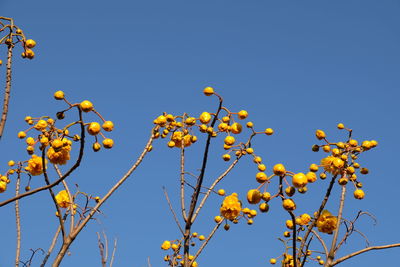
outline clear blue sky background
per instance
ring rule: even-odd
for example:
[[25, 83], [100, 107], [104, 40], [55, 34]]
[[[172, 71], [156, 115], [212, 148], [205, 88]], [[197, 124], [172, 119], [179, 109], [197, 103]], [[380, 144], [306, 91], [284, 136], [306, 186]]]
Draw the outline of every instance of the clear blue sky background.
[[[323, 128], [333, 142], [346, 136], [335, 128], [339, 121], [352, 128], [356, 139], [377, 139], [379, 147], [361, 156], [360, 163], [370, 168], [370, 174], [362, 178], [367, 197], [362, 201], [355, 201], [350, 194], [345, 209], [347, 219], [352, 219], [357, 210], [367, 210], [379, 218], [376, 227], [366, 217], [360, 221], [359, 229], [365, 233], [373, 245], [399, 242], [398, 222], [400, 218], [398, 204], [399, 180], [398, 167], [399, 135], [400, 7], [399, 1], [172, 1], [22, 1], [0, 0], [0, 15], [12, 17], [28, 36], [37, 41], [36, 58], [31, 61], [15, 57], [12, 101], [6, 132], [1, 141], [0, 167], [5, 171], [7, 160], [27, 160], [24, 143], [16, 138], [17, 132], [26, 127], [22, 119], [27, 115], [53, 114], [66, 106], [52, 99], [53, 91], [64, 90], [69, 100], [75, 103], [89, 98], [105, 117], [115, 122], [116, 130], [108, 136], [115, 139], [115, 149], [94, 154], [89, 147], [81, 168], [71, 177], [70, 184], [78, 183], [81, 190], [94, 195], [102, 195], [126, 171], [142, 149], [152, 126], [152, 120], [164, 111], [176, 114], [188, 113], [197, 116], [203, 111], [216, 109], [216, 100], [202, 96], [204, 86], [213, 86], [224, 98], [227, 106], [234, 111], [246, 109], [258, 129], [274, 127], [276, 135], [257, 137], [254, 150], [264, 158], [269, 169], [279, 161], [295, 172], [306, 171], [310, 163], [317, 162], [324, 154], [311, 152], [310, 147], [315, 143], [314, 130]], [[167, 149], [164, 140], [157, 140], [154, 150], [122, 188], [109, 200], [102, 210], [105, 215], [85, 229], [71, 248], [71, 256], [64, 259], [63, 266], [99, 266], [100, 262], [95, 232], [104, 230], [110, 238], [118, 238], [118, 247], [114, 266], [144, 267], [149, 256], [153, 266], [163, 266], [160, 244], [166, 239], [176, 239], [179, 234], [163, 196], [162, 185], [166, 186], [177, 208], [178, 172], [178, 151]], [[199, 259], [200, 266], [267, 266], [269, 258], [278, 256], [284, 248], [276, 238], [281, 236], [287, 216], [281, 209], [279, 201], [271, 202], [271, 213], [257, 217], [253, 226], [246, 225], [243, 221], [228, 232], [220, 231]], [[30, 248], [48, 248], [57, 222], [49, 195], [43, 192], [35, 197], [22, 199], [22, 259], [28, 259]], [[2, 225], [0, 266], [11, 266], [14, 256], [15, 238], [13, 206], [1, 208]], [[245, 158], [236, 170], [221, 185], [229, 192], [238, 192], [242, 197], [248, 189], [255, 187], [256, 166]], [[361, 255], [340, 266], [395, 266], [399, 248]], [[328, 181], [319, 181], [309, 187], [309, 194], [297, 198], [300, 211], [313, 213]], [[221, 198], [214, 196], [206, 206], [193, 230], [206, 234], [213, 226], [212, 218], [217, 214]], [[212, 159], [207, 178], [208, 182], [227, 165], [221, 159], [221, 139], [217, 139], [211, 153]], [[364, 242], [356, 234], [339, 255], [363, 248]], [[193, 147], [190, 160], [193, 173], [199, 166], [201, 141]], [[327, 205], [334, 213], [337, 209], [337, 196]], [[40, 185], [42, 178], [34, 177], [33, 185]], [[11, 190], [0, 196], [3, 200], [13, 194]], [[4, 46], [0, 52], [0, 59], [5, 59]], [[38, 266], [41, 255], [32, 265]]]

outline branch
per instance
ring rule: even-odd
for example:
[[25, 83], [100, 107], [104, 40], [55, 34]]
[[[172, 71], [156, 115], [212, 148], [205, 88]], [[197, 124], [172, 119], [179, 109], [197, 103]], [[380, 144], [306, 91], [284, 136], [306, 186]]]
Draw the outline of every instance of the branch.
[[334, 235], [332, 241], [330, 250], [328, 255], [327, 262], [327, 266], [329, 266], [332, 262], [334, 258], [335, 254], [336, 244], [339, 232], [341, 219], [342, 219], [342, 215], [344, 206], [346, 190], [346, 186], [344, 185], [342, 185], [341, 195], [340, 199], [340, 203], [337, 221], [336, 228], [335, 232], [334, 230]]
[[[20, 217], [19, 200], [15, 201], [15, 210], [16, 220], [17, 244], [16, 250], [15, 265], [17, 267], [19, 266], [20, 259], [21, 239], [21, 230]], [[20, 172], [18, 172], [18, 175], [16, 183], [16, 195], [20, 194], [19, 193], [20, 187]]]
[[181, 147], [181, 166], [180, 185], [180, 191], [181, 197], [180, 195], [181, 201], [181, 208], [182, 216], [185, 222], [187, 221], [187, 218], [185, 206], [185, 164], [185, 154], [184, 143], [186, 142], [182, 142]]
[[[73, 231], [74, 227], [74, 220], [75, 216], [74, 207], [74, 200], [67, 184], [64, 179], [62, 182], [62, 183], [67, 193], [70, 200], [70, 206], [69, 204], [70, 212], [70, 233]], [[62, 174], [59, 168], [56, 164], [53, 164], [54, 167], [57, 173], [60, 178], [62, 177]]]
[[167, 201], [171, 212], [172, 212], [174, 219], [179, 229], [182, 234], [183, 236], [184, 234], [183, 229], [182, 229], [180, 224], [178, 220], [175, 212], [174, 211], [171, 203], [167, 192], [165, 187], [163, 187], [163, 190]]
[[41, 267], [44, 267], [54, 248], [60, 232], [62, 227], [58, 226], [57, 230], [54, 236], [51, 244], [44, 259], [43, 260], [42, 265], [41, 263]]
[[80, 164], [83, 157], [85, 140], [85, 128], [82, 119], [82, 111], [78, 108], [80, 120], [81, 130], [80, 149], [77, 161], [75, 163], [63, 176], [54, 182], [50, 184], [24, 193], [9, 199], [0, 203], [0, 207], [4, 206], [19, 199], [20, 199], [24, 198], [28, 196], [53, 187], [58, 185], [59, 184], [69, 176]]
[[197, 258], [208, 243], [211, 239], [220, 226], [222, 224], [223, 220], [217, 224], [213, 229], [212, 231], [200, 247], [199, 249], [193, 258], [189, 265], [190, 266], [192, 266], [193, 263]]
[[[187, 218], [185, 227], [184, 242], [184, 258], [185, 266], [189, 266], [188, 263], [189, 262], [188, 258], [189, 254], [190, 230], [193, 223], [192, 219], [195, 211], [203, 181], [208, 158], [208, 154], [211, 141], [211, 134], [208, 134], [205, 147], [203, 156], [202, 165], [195, 189], [194, 193], [192, 195], [189, 212]], [[223, 99], [218, 95], [219, 101], [219, 105], [216, 113], [212, 121], [210, 127], [214, 127], [218, 117], [218, 115], [222, 108]]]
[[106, 267], [106, 262], [107, 260], [105, 256], [104, 255], [104, 245], [101, 240], [100, 234], [97, 231], [98, 243], [99, 248], [100, 252], [101, 260], [102, 267]]
[[334, 266], [348, 259], [363, 253], [367, 252], [371, 250], [376, 250], [385, 249], [389, 248], [400, 247], [400, 243], [396, 243], [394, 244], [385, 245], [379, 246], [374, 246], [366, 248], [360, 250], [347, 255], [343, 257], [338, 259], [331, 264], [331, 266]]
[[3, 109], [0, 124], [0, 138], [2, 137], [5, 126], [5, 125], [7, 118], [9, 104], [10, 98], [11, 87], [12, 69], [11, 70], [12, 62], [12, 54], [13, 44], [9, 45], [8, 44], [7, 62], [6, 79], [6, 83], [4, 96]]
[[[123, 184], [132, 173], [140, 164], [147, 153], [149, 152], [148, 149], [151, 145], [155, 137], [154, 130], [153, 128], [152, 134], [147, 143], [143, 151], [140, 155], [136, 161], [132, 166], [126, 173], [107, 193], [104, 197], [100, 199], [96, 206], [92, 209], [84, 220], [76, 227], [72, 233], [67, 236], [66, 240], [53, 263], [53, 267], [59, 266], [68, 249], [76, 237], [89, 221], [96, 213], [106, 200]], [[158, 127], [154, 128], [157, 129]]]
[[218, 177], [207, 191], [200, 203], [196, 211], [193, 216], [192, 221], [193, 222], [194, 222], [199, 213], [201, 209], [204, 205], [207, 199], [217, 184], [229, 173], [238, 162], [241, 157], [241, 154], [228, 168], [227, 170]]
[[325, 255], [327, 258], [329, 253], [328, 250], [324, 241], [318, 233], [314, 230], [312, 230], [312, 232], [317, 238], [321, 244], [324, 250]]
[[[63, 219], [61, 215], [61, 211], [59, 206], [57, 203], [54, 192], [53, 192], [52, 188], [50, 188], [48, 189], [52, 199], [57, 211], [58, 216], [56, 217], [58, 218], [61, 229], [62, 236], [63, 238], [63, 242], [65, 239], [65, 232], [64, 223]], [[47, 173], [45, 161], [45, 149], [43, 149], [42, 152], [42, 159], [43, 173], [46, 184], [49, 185], [50, 183]]]
[[328, 200], [333, 187], [337, 176], [336, 174], [335, 176], [333, 176], [331, 180], [328, 188], [324, 198], [316, 215], [314, 219], [308, 227], [306, 232], [300, 245], [300, 251], [302, 251], [304, 247], [306, 241], [313, 228], [316, 224], [317, 220], [318, 219]]

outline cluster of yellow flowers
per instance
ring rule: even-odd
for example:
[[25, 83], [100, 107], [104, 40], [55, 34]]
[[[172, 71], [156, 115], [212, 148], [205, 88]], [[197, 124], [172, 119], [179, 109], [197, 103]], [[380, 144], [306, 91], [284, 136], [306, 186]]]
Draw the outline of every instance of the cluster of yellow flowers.
[[[161, 248], [163, 250], [172, 250], [172, 254], [164, 256], [164, 261], [168, 262], [170, 266], [184, 266], [185, 262], [183, 259], [184, 258], [182, 254], [180, 254], [181, 242], [181, 240], [177, 240], [169, 241], [171, 240], [166, 240], [162, 243]], [[206, 239], [204, 235], [200, 235], [196, 232], [193, 232], [191, 236], [191, 244], [195, 246], [194, 239], [198, 238], [198, 240], [203, 241]], [[190, 267], [197, 267], [198, 263], [194, 260], [193, 262], [194, 256], [189, 254], [188, 259], [189, 261], [193, 261]]]
[[[80, 121], [76, 121], [69, 124], [62, 128], [58, 128], [56, 125], [57, 120], [63, 120], [65, 116], [65, 112], [69, 110], [73, 107], [77, 107], [84, 112], [93, 112], [103, 120], [103, 125], [101, 126], [96, 122], [86, 123], [87, 127], [87, 132], [95, 137], [95, 142], [93, 146], [94, 151], [99, 151], [101, 146], [97, 141], [97, 135], [103, 136], [103, 147], [108, 148], [112, 148], [114, 143], [112, 139], [105, 137], [101, 130], [108, 132], [112, 131], [114, 126], [112, 122], [104, 120], [102, 116], [95, 110], [92, 103], [87, 100], [74, 104], [70, 104], [65, 98], [64, 91], [57, 91], [54, 95], [55, 100], [63, 100], [70, 106], [65, 110], [57, 113], [57, 119], [54, 119], [48, 116], [44, 116], [36, 118], [30, 116], [26, 116], [24, 120], [30, 127], [26, 130], [18, 132], [18, 139], [24, 139], [27, 145], [26, 149], [27, 153], [31, 156], [29, 160], [19, 163], [17, 169], [10, 168], [5, 175], [4, 182], [0, 180], [0, 193], [5, 191], [9, 182], [9, 176], [17, 171], [22, 173], [25, 172], [33, 176], [41, 175], [48, 162], [59, 165], [65, 165], [70, 159], [70, 153], [72, 149], [73, 141], [80, 141], [81, 137], [77, 134], [74, 135], [70, 134], [70, 128], [75, 125], [80, 123]], [[47, 158], [43, 158], [35, 154], [35, 149], [38, 145], [41, 152], [47, 149], [46, 154]], [[8, 165], [11, 167], [15, 165], [15, 161], [10, 161]], [[35, 131], [30, 137], [26, 135], [31, 131]], [[24, 166], [24, 171], [19, 169]], [[29, 190], [29, 185], [25, 190]]]
[[[349, 133], [349, 139], [345, 142], [332, 143], [327, 140], [325, 132], [321, 130], [317, 130], [315, 134], [317, 139], [325, 141], [327, 144], [319, 145], [313, 145], [312, 151], [319, 151], [321, 147], [323, 151], [330, 154], [322, 159], [320, 164], [310, 164], [308, 172], [302, 173], [295, 173], [287, 170], [283, 164], [277, 164], [273, 166], [273, 174], [268, 175], [264, 172], [266, 168], [265, 165], [258, 162], [258, 157], [254, 157], [254, 161], [258, 163], [258, 167], [259, 171], [256, 176], [256, 181], [262, 185], [254, 189], [250, 189], [247, 194], [247, 200], [249, 204], [259, 204], [260, 211], [264, 212], [269, 210], [268, 202], [275, 197], [281, 197], [282, 201], [282, 207], [289, 212], [295, 211], [297, 207], [295, 202], [291, 197], [297, 192], [304, 194], [308, 191], [308, 185], [317, 181], [318, 177], [317, 173], [321, 166], [323, 171], [319, 174], [320, 179], [324, 180], [328, 173], [336, 177], [339, 184], [344, 185], [351, 181], [356, 188], [353, 195], [357, 199], [362, 199], [366, 195], [362, 189], [362, 183], [358, 181], [356, 171], [359, 170], [360, 174], [368, 174], [369, 170], [360, 166], [356, 161], [360, 153], [367, 151], [377, 146], [377, 141], [373, 140], [364, 140], [359, 146], [359, 142], [351, 137], [352, 130], [346, 128], [342, 123], [338, 123], [338, 129], [346, 129]], [[300, 226], [298, 234], [306, 229], [303, 227], [307, 225], [312, 221], [316, 221], [316, 226], [319, 232], [331, 234], [336, 229], [338, 221], [337, 217], [332, 215], [329, 211], [324, 210], [318, 218], [312, 218], [309, 214], [305, 213], [296, 217], [295, 221], [291, 220], [287, 220], [285, 224], [288, 229], [294, 230], [294, 223]], [[272, 198], [270, 193], [266, 191], [269, 184], [274, 176], [281, 178], [279, 183], [282, 187], [284, 183], [288, 185], [284, 190], [280, 189]], [[283, 258], [281, 263], [285, 266], [293, 266], [293, 258], [287, 254], [282, 254]], [[283, 235], [288, 238], [292, 235], [287, 230]], [[272, 259], [270, 263], [275, 264], [277, 259]], [[320, 259], [316, 259], [321, 264], [325, 263]], [[291, 181], [288, 181], [287, 177], [291, 177]], [[296, 238], [301, 240], [300, 235]], [[260, 204], [261, 200], [265, 201]], [[264, 190], [260, 189], [264, 186]]]
[[[235, 137], [233, 135], [241, 134], [243, 127], [241, 123], [235, 121], [233, 115], [236, 114], [239, 120], [243, 120], [248, 117], [248, 113], [246, 110], [242, 110], [236, 113], [230, 111], [225, 106], [220, 109], [228, 114], [219, 118], [216, 113], [203, 112], [197, 117], [190, 116], [186, 113], [181, 116], [175, 116], [171, 114], [164, 113], [156, 118], [153, 123], [160, 126], [160, 130], [155, 133], [155, 137], [166, 138], [171, 132], [170, 140], [167, 144], [169, 148], [178, 147], [187, 147], [196, 142], [198, 137], [194, 134], [194, 127], [197, 127], [200, 132], [209, 134], [212, 137], [217, 137], [219, 133], [224, 133], [227, 135], [224, 139], [224, 148], [228, 152], [222, 156], [223, 160], [228, 161], [231, 159], [230, 153], [234, 152], [236, 156], [248, 154], [253, 154], [256, 163], [261, 165], [261, 158], [254, 155], [252, 148], [246, 147], [249, 145], [244, 143], [237, 144]], [[264, 133], [268, 135], [274, 134], [271, 128], [266, 129], [265, 132], [255, 132], [253, 128], [254, 126], [252, 122], [247, 122], [247, 127], [251, 129], [254, 134]], [[212, 87], [206, 87], [202, 92], [207, 96], [215, 95], [221, 99]], [[214, 127], [215, 122], [219, 123], [216, 130]]]
[[[341, 122], [336, 127], [341, 130], [344, 129], [349, 132], [349, 139], [345, 142], [340, 142], [332, 143], [327, 140], [325, 132], [321, 130], [316, 130], [316, 136], [318, 140], [323, 140], [327, 143], [323, 145], [313, 145], [312, 150], [316, 152], [321, 148], [325, 152], [331, 154], [321, 160], [320, 165], [325, 171], [319, 175], [321, 179], [326, 179], [326, 173], [330, 173], [339, 177], [338, 182], [340, 185], [344, 185], [351, 181], [355, 187], [354, 196], [357, 199], [363, 199], [365, 195], [364, 191], [362, 189], [362, 183], [358, 181], [358, 178], [356, 172], [358, 170], [360, 174], [367, 175], [369, 172], [368, 168], [362, 168], [358, 162], [356, 162], [360, 154], [377, 146], [378, 142], [375, 140], [365, 140], [360, 144], [356, 139], [352, 139], [351, 136], [352, 130], [347, 128]], [[316, 168], [318, 171], [318, 165], [313, 164]]]
[[[8, 46], [14, 47], [16, 43], [21, 43], [24, 50], [21, 55], [24, 58], [33, 59], [35, 55], [34, 51], [32, 49], [36, 46], [36, 42], [32, 39], [27, 39], [25, 35], [22, 30], [14, 24], [11, 19], [8, 24], [6, 24], [2, 22], [0, 32], [7, 28], [10, 30], [8, 34], [1, 38], [0, 36], [0, 44], [4, 44]], [[2, 62], [0, 59], [0, 64], [1, 66]]]

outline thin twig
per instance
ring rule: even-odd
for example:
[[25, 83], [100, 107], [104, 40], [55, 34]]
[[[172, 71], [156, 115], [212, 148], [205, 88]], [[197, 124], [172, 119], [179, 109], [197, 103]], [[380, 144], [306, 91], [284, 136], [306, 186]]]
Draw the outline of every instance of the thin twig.
[[237, 157], [235, 161], [233, 161], [231, 165], [227, 168], [227, 170], [223, 173], [215, 180], [202, 199], [196, 211], [193, 216], [192, 221], [193, 223], [204, 205], [207, 199], [217, 184], [231, 171], [238, 162], [241, 157], [240, 155], [239, 157]]
[[317, 237], [317, 238], [321, 244], [324, 250], [324, 252], [327, 259], [329, 253], [326, 245], [324, 241], [318, 233], [314, 230], [312, 230], [313, 235]]
[[62, 227], [58, 226], [57, 230], [54, 236], [51, 244], [43, 261], [41, 265], [41, 267], [44, 267], [54, 248], [60, 232]]
[[106, 258], [104, 256], [104, 245], [101, 240], [101, 238], [99, 232], [97, 232], [98, 242], [99, 252], [100, 250], [101, 261], [102, 267], [106, 267]]
[[180, 184], [180, 190], [181, 208], [182, 216], [185, 222], [187, 221], [187, 217], [185, 205], [185, 154], [184, 143], [186, 142], [182, 142], [181, 146], [180, 169], [181, 167]]
[[179, 229], [182, 234], [183, 236], [184, 234], [183, 230], [179, 222], [175, 212], [174, 211], [171, 203], [167, 192], [165, 187], [163, 187], [163, 190], [167, 201], [171, 212], [173, 215], [175, 221]]
[[197, 258], [208, 243], [214, 235], [215, 233], [223, 222], [222, 220], [221, 222], [217, 223], [210, 234], [209, 235], [203, 242], [202, 244], [193, 258], [189, 264], [189, 266], [192, 266], [192, 264]]
[[115, 256], [115, 254], [117, 246], [117, 240], [115, 237], [114, 241], [114, 245], [111, 258], [110, 261], [109, 267], [112, 267], [113, 265], [114, 260]]

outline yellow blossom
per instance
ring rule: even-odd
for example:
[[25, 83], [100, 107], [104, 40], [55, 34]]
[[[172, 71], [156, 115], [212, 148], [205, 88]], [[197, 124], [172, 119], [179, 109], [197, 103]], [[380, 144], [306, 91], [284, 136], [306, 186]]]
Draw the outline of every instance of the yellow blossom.
[[167, 250], [171, 248], [171, 242], [167, 240], [165, 241], [164, 241], [162, 245], [161, 244], [161, 248], [164, 250]]
[[323, 210], [317, 221], [318, 232], [319, 231], [325, 233], [331, 234], [337, 227], [337, 217], [332, 215], [329, 211], [325, 210]]
[[70, 158], [70, 154], [71, 146], [67, 145], [68, 146], [64, 146], [56, 152], [56, 150], [52, 147], [50, 147], [47, 153], [47, 157], [48, 157], [51, 163], [56, 164], [63, 165], [67, 163], [67, 162]]
[[325, 171], [326, 171], [334, 175], [339, 174], [344, 165], [344, 162], [340, 159], [333, 156], [329, 156], [327, 157], [326, 157], [321, 160], [321, 164]]
[[[38, 155], [32, 155], [31, 159], [28, 160], [28, 165], [26, 168], [26, 169], [31, 175], [36, 176], [42, 174], [43, 172], [42, 158], [37, 156]], [[46, 163], [47, 163], [46, 159], [45, 162]]]
[[59, 207], [63, 208], [67, 208], [70, 203], [70, 199], [68, 194], [66, 190], [62, 190], [57, 194], [55, 198], [57, 203]]
[[229, 220], [233, 220], [237, 218], [239, 215], [242, 208], [241, 205], [241, 203], [238, 198], [236, 193], [233, 193], [225, 198], [220, 209], [221, 215], [227, 219]]

